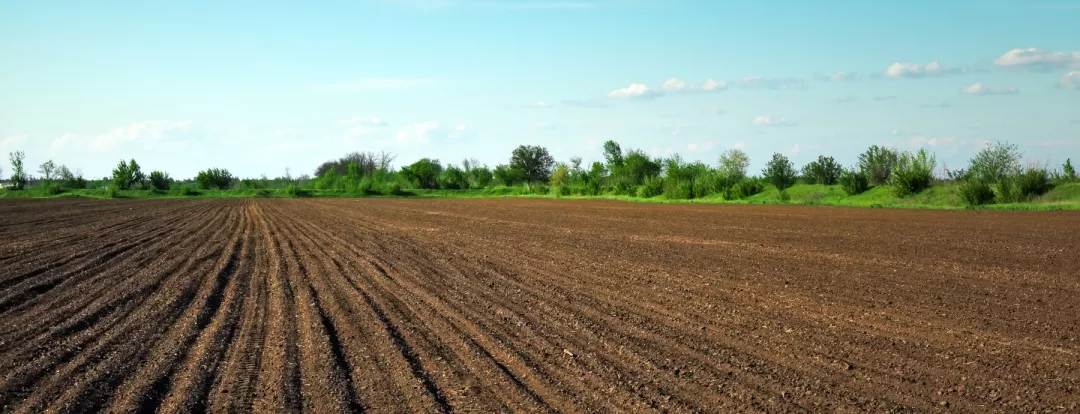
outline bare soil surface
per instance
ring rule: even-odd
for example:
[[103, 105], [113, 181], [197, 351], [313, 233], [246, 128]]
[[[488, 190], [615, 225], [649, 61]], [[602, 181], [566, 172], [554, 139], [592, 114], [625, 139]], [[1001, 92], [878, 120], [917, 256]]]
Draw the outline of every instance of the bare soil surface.
[[5, 200], [0, 203], [0, 411], [7, 412], [433, 412], [822, 412], [985, 412], [1080, 411], [1080, 215], [1076, 212], [963, 212], [767, 206], [711, 206], [519, 199], [481, 200]]

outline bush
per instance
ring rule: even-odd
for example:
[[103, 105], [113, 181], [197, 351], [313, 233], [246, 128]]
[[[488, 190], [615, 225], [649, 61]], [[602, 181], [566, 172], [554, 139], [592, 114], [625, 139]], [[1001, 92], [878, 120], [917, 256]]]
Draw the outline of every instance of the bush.
[[1012, 175], [1002, 177], [994, 186], [993, 185], [996, 195], [996, 201], [1003, 203], [1015, 203], [1023, 201], [1025, 198], [1021, 190], [1019, 183], [1019, 177]]
[[411, 182], [418, 188], [425, 189], [435, 189], [439, 188], [439, 178], [443, 171], [443, 167], [439, 161], [427, 158], [423, 158], [412, 164], [401, 169], [402, 177]]
[[1044, 194], [1050, 191], [1052, 185], [1048, 171], [1040, 168], [1030, 168], [1018, 176], [1018, 182], [1019, 192], [1026, 198], [1030, 199]]
[[840, 176], [839, 183], [845, 193], [849, 195], [855, 195], [863, 193], [869, 189], [869, 176], [864, 172], [851, 169], [846, 169]]
[[395, 181], [387, 183], [382, 186], [382, 193], [386, 195], [404, 195], [406, 194], [402, 187], [400, 183]]
[[781, 192], [792, 186], [795, 182], [796, 176], [795, 168], [788, 158], [779, 153], [774, 153], [772, 159], [766, 164], [766, 168], [763, 171], [763, 176]]
[[662, 178], [655, 176], [645, 177], [643, 185], [637, 188], [637, 197], [644, 198], [650, 198], [658, 196], [664, 193], [664, 181]]
[[467, 173], [463, 170], [451, 164], [446, 167], [446, 168], [439, 177], [440, 188], [453, 190], [464, 189], [468, 189], [470, 184]]
[[200, 189], [209, 189], [216, 188], [220, 190], [225, 190], [230, 188], [234, 178], [228, 170], [224, 169], [214, 168], [199, 172], [195, 180], [197, 183]]
[[1077, 173], [1072, 164], [1071, 163], [1071, 159], [1067, 159], [1063, 166], [1062, 173], [1064, 182], [1073, 182], [1077, 181]]
[[806, 164], [803, 169], [803, 176], [810, 181], [817, 184], [830, 185], [836, 184], [842, 172], [842, 167], [831, 157], [819, 156], [817, 160]]
[[737, 193], [733, 194], [737, 196], [735, 199], [749, 198], [764, 191], [765, 189], [765, 183], [763, 180], [756, 178], [747, 178], [740, 181], [733, 187]]
[[918, 153], [913, 154], [906, 152], [902, 155], [893, 170], [892, 184], [894, 196], [903, 197], [919, 193], [930, 187], [933, 179], [933, 171], [936, 167], [936, 157], [924, 149], [920, 149]]
[[311, 193], [307, 190], [303, 189], [296, 185], [292, 184], [285, 186], [282, 190], [282, 195], [286, 197], [297, 198], [310, 197]]
[[731, 149], [722, 154], [719, 159], [719, 166], [718, 173], [722, 176], [732, 181], [738, 181], [746, 177], [746, 171], [750, 161], [748, 156], [743, 150], [737, 149]]
[[181, 189], [180, 194], [183, 196], [198, 196], [202, 193], [198, 191], [190, 186], [183, 186]]
[[168, 174], [164, 172], [155, 170], [151, 172], [149, 178], [151, 186], [156, 190], [165, 191], [169, 190], [172, 181]]
[[556, 196], [571, 196], [571, 187], [564, 185], [559, 185], [550, 187], [550, 194]]
[[129, 162], [121, 160], [112, 173], [112, 185], [119, 190], [127, 190], [137, 184], [142, 185], [145, 189], [145, 182], [146, 178], [136, 161], [133, 159]]
[[1021, 155], [1016, 144], [997, 142], [981, 150], [970, 162], [968, 173], [969, 177], [991, 183], [997, 183], [1008, 177], [1019, 175], [1022, 169], [1020, 163]]
[[859, 170], [865, 174], [872, 185], [887, 185], [893, 174], [893, 170], [900, 157], [898, 151], [888, 148], [875, 145], [870, 147], [862, 154], [858, 156]]
[[975, 179], [967, 181], [959, 187], [959, 193], [961, 198], [967, 205], [975, 206], [989, 204], [994, 201], [995, 194], [990, 184], [982, 180]]
[[668, 182], [664, 189], [663, 193], [666, 198], [675, 200], [676, 199], [690, 199], [694, 198], [693, 185], [691, 181], [685, 180], [676, 180], [678, 181], [668, 180]]
[[791, 198], [789, 194], [785, 191], [780, 191], [778, 195], [778, 199], [783, 202], [789, 202]]

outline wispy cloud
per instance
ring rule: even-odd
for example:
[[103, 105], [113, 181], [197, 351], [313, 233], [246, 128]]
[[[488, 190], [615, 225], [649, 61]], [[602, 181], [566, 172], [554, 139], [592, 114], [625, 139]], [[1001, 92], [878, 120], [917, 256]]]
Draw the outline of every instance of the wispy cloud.
[[313, 89], [320, 92], [329, 93], [349, 93], [380, 90], [401, 90], [412, 89], [430, 86], [435, 84], [434, 79], [422, 78], [364, 78], [356, 81], [336, 83], [326, 83], [313, 85]]
[[849, 72], [836, 72], [830, 75], [819, 75], [815, 77], [820, 81], [841, 82], [847, 82], [856, 81], [860, 79], [859, 73]]
[[1047, 49], [1031, 47], [1029, 48], [1018, 48], [1010, 50], [994, 60], [994, 64], [1001, 68], [1015, 70], [1026, 70], [1039, 71], [1064, 68], [1067, 67], [1080, 68], [1080, 51], [1068, 52], [1057, 52]]
[[942, 137], [944, 138], [933, 137], [917, 136], [912, 138], [908, 141], [912, 146], [919, 147], [924, 146], [935, 147], [942, 144], [946, 144], [953, 143], [957, 139], [954, 137]]
[[1058, 86], [1062, 88], [1069, 89], [1080, 89], [1080, 71], [1072, 71], [1063, 75], [1059, 80]]
[[745, 77], [732, 83], [735, 85], [733, 86], [744, 89], [788, 90], [797, 89], [804, 89], [806, 86], [803, 80], [795, 78], [771, 78], [755, 76]]
[[608, 93], [607, 96], [611, 98], [622, 99], [647, 99], [656, 98], [665, 95], [670, 95], [688, 93], [718, 92], [727, 89], [727, 83], [710, 79], [699, 85], [689, 83], [679, 78], [670, 78], [661, 83], [658, 87], [653, 88], [641, 83], [632, 84], [626, 88], [617, 89]]
[[981, 82], [977, 82], [960, 90], [962, 93], [970, 95], [1014, 95], [1019, 94], [1019, 89], [1015, 87], [1000, 87], [988, 86]]
[[936, 76], [959, 73], [963, 72], [967, 69], [960, 67], [950, 67], [942, 65], [937, 61], [933, 61], [925, 65], [915, 64], [911, 63], [897, 62], [892, 63], [883, 73], [884, 76], [894, 78], [914, 78]]
[[837, 103], [843, 104], [850, 103], [858, 102], [859, 100], [858, 96], [852, 95], [847, 95], [849, 96], [842, 97], [837, 99]]
[[611, 107], [611, 105], [599, 101], [593, 100], [565, 100], [561, 102], [564, 106], [571, 107], [575, 107], [597, 109], [605, 109]]
[[762, 115], [754, 118], [751, 123], [756, 126], [763, 126], [786, 127], [792, 127], [797, 125], [796, 123], [783, 118], [776, 118], [769, 116]]

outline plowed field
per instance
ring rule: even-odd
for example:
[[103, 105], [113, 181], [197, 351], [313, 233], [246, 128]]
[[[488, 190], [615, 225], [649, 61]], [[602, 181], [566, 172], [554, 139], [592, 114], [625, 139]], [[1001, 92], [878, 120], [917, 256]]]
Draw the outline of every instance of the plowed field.
[[0, 412], [85, 411], [427, 412], [832, 411], [1080, 412], [1080, 214], [915, 211], [764, 206], [703, 206], [543, 200], [173, 200], [139, 201], [53, 200], [0, 202]]

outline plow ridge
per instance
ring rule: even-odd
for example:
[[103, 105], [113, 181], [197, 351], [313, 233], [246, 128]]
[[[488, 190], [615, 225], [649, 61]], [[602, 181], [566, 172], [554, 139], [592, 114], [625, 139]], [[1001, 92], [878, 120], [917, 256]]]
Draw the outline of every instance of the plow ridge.
[[258, 200], [127, 201], [35, 200], [0, 201], [0, 412], [732, 412], [892, 412], [1079, 411], [1080, 375], [1080, 316], [1073, 311], [1080, 293], [1080, 248], [1074, 243], [1080, 220], [1076, 213], [890, 211], [752, 206], [690, 206], [539, 200]]

